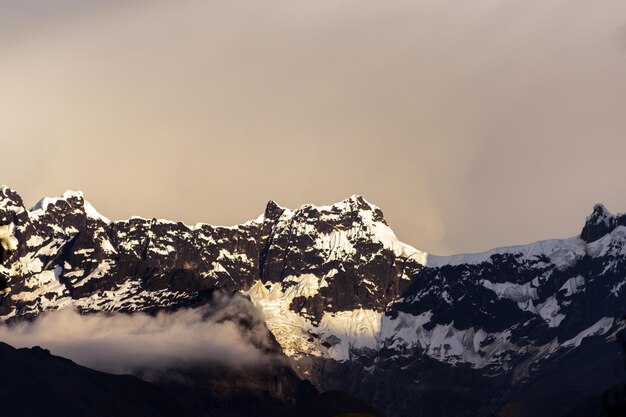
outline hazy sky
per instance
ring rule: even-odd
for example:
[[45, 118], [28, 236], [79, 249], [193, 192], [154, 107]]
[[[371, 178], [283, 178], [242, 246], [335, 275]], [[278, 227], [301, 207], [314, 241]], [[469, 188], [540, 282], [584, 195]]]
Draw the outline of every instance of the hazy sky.
[[82, 189], [99, 211], [111, 218], [164, 217], [194, 223], [235, 224], [257, 217], [271, 198], [290, 208], [306, 203], [328, 204], [358, 193], [380, 206], [399, 238], [423, 250], [438, 253], [474, 251], [578, 233], [593, 204], [602, 200], [613, 211], [626, 211], [626, 2], [622, 0], [375, 0], [256, 1], [236, 0], [194, 1], [0, 0], [0, 143], [3, 153], [0, 181], [18, 190], [30, 205], [42, 196], [57, 195], [68, 189]]

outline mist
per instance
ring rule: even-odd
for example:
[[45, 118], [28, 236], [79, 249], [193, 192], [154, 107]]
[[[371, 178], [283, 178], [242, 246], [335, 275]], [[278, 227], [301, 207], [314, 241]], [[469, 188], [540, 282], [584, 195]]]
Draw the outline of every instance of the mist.
[[0, 145], [5, 156], [1, 181], [21, 192], [28, 204], [69, 189], [82, 189], [96, 208], [109, 218], [121, 219], [136, 215], [229, 225], [257, 218], [270, 198], [293, 209], [304, 203], [328, 204], [358, 193], [380, 206], [400, 239], [420, 249], [437, 254], [485, 250], [494, 247], [577, 234], [594, 204], [602, 201], [613, 211], [626, 211], [624, 188], [626, 141], [626, 2], [619, 0], [488, 0], [390, 1], [322, 0], [311, 2], [220, 0], [95, 2], [73, 0], [20, 2], [0, 0]]
[[70, 359], [81, 365], [111, 373], [131, 373], [139, 371], [166, 371], [170, 369], [185, 369], [193, 366], [216, 364], [236, 368], [242, 368], [261, 365], [274, 359], [271, 352], [272, 340], [256, 309], [243, 296], [235, 295], [234, 297], [218, 296], [208, 305], [193, 309], [183, 309], [172, 312], [160, 312], [153, 316], [143, 313], [103, 313], [81, 314], [70, 308], [45, 313], [33, 321], [21, 322], [12, 325], [0, 324], [0, 340], [15, 347], [28, 347], [39, 346], [50, 350], [52, 354]]

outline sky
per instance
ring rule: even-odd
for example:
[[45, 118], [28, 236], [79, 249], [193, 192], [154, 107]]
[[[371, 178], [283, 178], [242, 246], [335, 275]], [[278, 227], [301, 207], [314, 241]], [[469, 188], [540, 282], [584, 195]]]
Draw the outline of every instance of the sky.
[[115, 0], [104, 2], [93, 0], [0, 0], [0, 143], [3, 158], [0, 181], [18, 191], [30, 206], [43, 197], [59, 195], [67, 189], [80, 189], [101, 213], [116, 220], [136, 215], [231, 226], [257, 217], [270, 199], [293, 209], [305, 203], [328, 204], [358, 193], [383, 209], [386, 219], [400, 239], [424, 251], [439, 254], [482, 251], [494, 247], [576, 235], [596, 202], [604, 202], [611, 211], [626, 211], [626, 5], [623, 0], [388, 0], [253, 1], [249, 0]]

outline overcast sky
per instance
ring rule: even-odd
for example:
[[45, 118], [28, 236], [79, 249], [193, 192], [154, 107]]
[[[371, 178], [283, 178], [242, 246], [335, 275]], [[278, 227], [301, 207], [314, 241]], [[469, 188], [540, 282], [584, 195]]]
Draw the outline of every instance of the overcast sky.
[[439, 254], [485, 250], [493, 247], [577, 234], [595, 202], [604, 202], [613, 211], [626, 211], [626, 3], [622, 0], [375, 0], [256, 1], [236, 0], [192, 1], [0, 0], [0, 144], [2, 148], [1, 182], [18, 190], [29, 204], [69, 189], [81, 189], [102, 214], [115, 219], [138, 215], [217, 224], [236, 224], [259, 216], [270, 198], [289, 208], [306, 203], [328, 204], [358, 193], [381, 207], [398, 237], [420, 249]]

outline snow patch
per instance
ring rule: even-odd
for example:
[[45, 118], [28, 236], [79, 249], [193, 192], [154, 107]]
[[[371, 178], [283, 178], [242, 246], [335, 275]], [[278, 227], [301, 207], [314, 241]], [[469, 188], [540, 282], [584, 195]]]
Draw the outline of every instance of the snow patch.
[[339, 260], [345, 257], [357, 253], [351, 242], [352, 235], [351, 237], [350, 231], [340, 230], [336, 230], [329, 233], [323, 233], [318, 236], [315, 242], [315, 247], [323, 250], [327, 255], [327, 260]]
[[367, 309], [357, 309], [355, 310], [324, 314], [317, 329], [318, 333], [323, 340], [335, 340], [337, 343], [332, 344], [327, 351], [330, 357], [338, 361], [350, 360], [352, 349], [361, 349], [365, 348], [374, 349], [378, 347], [381, 330], [382, 313]]
[[564, 284], [559, 290], [559, 292], [564, 291], [564, 296], [569, 297], [579, 292], [584, 291], [585, 280], [583, 276], [578, 275], [578, 276], [568, 279]]
[[75, 287], [80, 287], [86, 283], [91, 279], [97, 279], [102, 277], [106, 275], [112, 268], [111, 263], [106, 260], [102, 260], [98, 265], [89, 275], [75, 285]]
[[610, 233], [595, 241], [587, 245], [587, 252], [592, 257], [603, 257], [609, 254], [620, 255], [626, 255], [626, 226], [619, 226]]
[[100, 220], [107, 224], [111, 224], [111, 220], [99, 213], [88, 201], [84, 201], [84, 205], [85, 213], [86, 213], [88, 217], [95, 219]]
[[622, 287], [626, 284], [626, 280], [624, 280], [620, 282], [612, 287], [610, 291], [615, 297], [619, 297], [620, 292]]
[[524, 245], [497, 248], [486, 252], [454, 255], [450, 256], [445, 256], [427, 255], [427, 266], [433, 267], [456, 266], [465, 264], [470, 265], [476, 265], [487, 262], [491, 262], [491, 256], [509, 254], [516, 256], [521, 261], [536, 261], [543, 256], [547, 256], [550, 260], [557, 268], [562, 269], [572, 265], [586, 254], [586, 243], [578, 237], [574, 237], [566, 239], [558, 239], [546, 240]]
[[31, 247], [35, 247], [41, 245], [44, 241], [45, 240], [41, 237], [36, 235], [32, 235], [28, 240], [26, 243], [27, 243], [27, 246]]
[[560, 307], [556, 298], [553, 296], [547, 299], [544, 303], [537, 305], [536, 310], [537, 314], [547, 323], [549, 327], [558, 327], [559, 325], [565, 317], [565, 315], [560, 313]]
[[532, 282], [528, 283], [522, 285], [508, 282], [500, 283], [493, 283], [487, 279], [480, 282], [484, 287], [496, 293], [497, 297], [501, 299], [507, 299], [519, 303], [523, 303], [529, 300], [534, 300], [538, 298], [537, 288], [532, 286]]
[[5, 251], [13, 251], [17, 249], [18, 245], [18, 239], [14, 235], [14, 231], [15, 225], [12, 223], [4, 225], [0, 225], [0, 244]]

